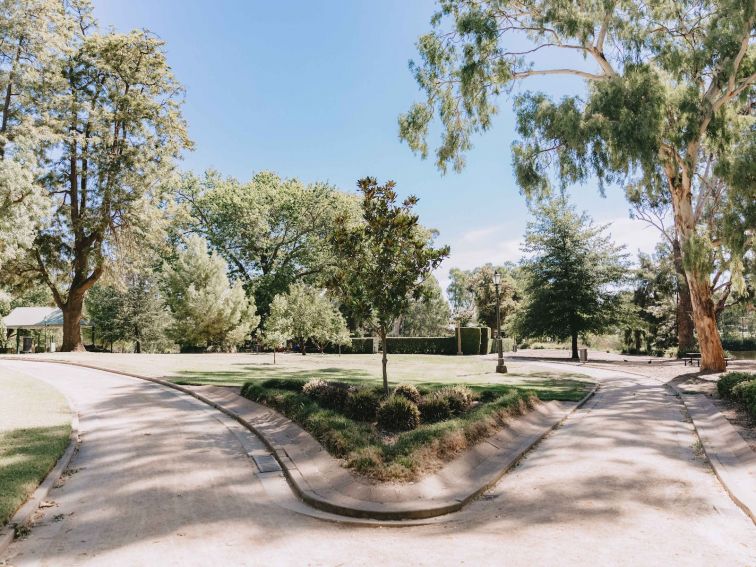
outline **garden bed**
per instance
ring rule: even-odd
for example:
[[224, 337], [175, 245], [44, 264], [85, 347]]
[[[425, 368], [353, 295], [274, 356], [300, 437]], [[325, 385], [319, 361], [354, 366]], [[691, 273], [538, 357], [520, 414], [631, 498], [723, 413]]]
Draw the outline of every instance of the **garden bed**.
[[316, 379], [308, 381], [292, 378], [247, 381], [241, 391], [243, 396], [276, 410], [296, 422], [316, 438], [331, 455], [344, 460], [344, 465], [356, 473], [377, 481], [411, 481], [437, 470], [446, 462], [498, 431], [512, 418], [523, 414], [540, 402], [537, 391], [505, 385], [475, 386], [455, 385], [451, 386], [434, 383], [403, 385], [393, 388], [389, 397], [383, 396], [381, 384], [376, 381], [362, 381], [354, 383]]

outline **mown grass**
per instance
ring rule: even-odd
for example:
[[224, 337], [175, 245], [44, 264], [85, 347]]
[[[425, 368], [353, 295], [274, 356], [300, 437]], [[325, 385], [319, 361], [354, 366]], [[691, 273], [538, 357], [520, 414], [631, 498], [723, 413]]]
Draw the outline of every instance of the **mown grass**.
[[14, 513], [32, 493], [55, 464], [68, 445], [70, 433], [70, 411], [63, 397], [51, 387], [37, 380], [4, 372], [0, 379], [0, 482], [0, 525], [7, 523]]
[[[425, 474], [436, 470], [449, 460], [501, 429], [510, 419], [526, 412], [540, 400], [555, 399], [577, 400], [587, 392], [592, 384], [572, 379], [561, 385], [556, 378], [548, 377], [536, 382], [541, 387], [525, 387], [508, 384], [467, 384], [481, 401], [465, 413], [441, 422], [421, 424], [417, 429], [393, 435], [389, 435], [379, 431], [375, 424], [353, 421], [339, 411], [324, 408], [300, 391], [279, 388], [277, 382], [258, 379], [248, 381], [243, 388], [244, 395], [279, 411], [299, 424], [317, 439], [333, 456], [344, 459], [346, 466], [361, 474], [380, 481], [412, 481]], [[328, 378], [357, 384], [362, 387], [376, 388], [381, 382], [331, 374]], [[415, 384], [422, 393], [427, 394], [449, 384], [441, 382], [423, 382]], [[298, 379], [305, 377], [297, 374], [284, 377]]]

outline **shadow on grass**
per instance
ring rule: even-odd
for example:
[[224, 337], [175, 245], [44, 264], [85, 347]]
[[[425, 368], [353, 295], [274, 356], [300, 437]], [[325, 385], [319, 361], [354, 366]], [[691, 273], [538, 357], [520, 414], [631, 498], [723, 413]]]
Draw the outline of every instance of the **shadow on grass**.
[[334, 368], [310, 369], [305, 370], [299, 369], [289, 369], [279, 366], [249, 366], [237, 371], [208, 371], [204, 372], [192, 371], [181, 371], [168, 379], [174, 383], [184, 385], [214, 385], [241, 386], [248, 381], [265, 380], [271, 378], [299, 379], [308, 380], [314, 378], [319, 378], [329, 380], [337, 380], [346, 382], [363, 383], [367, 380], [374, 380], [373, 376], [365, 371], [356, 369]]
[[36, 488], [55, 464], [68, 445], [70, 430], [68, 424], [59, 426], [18, 429], [0, 434], [0, 526], [4, 525]]

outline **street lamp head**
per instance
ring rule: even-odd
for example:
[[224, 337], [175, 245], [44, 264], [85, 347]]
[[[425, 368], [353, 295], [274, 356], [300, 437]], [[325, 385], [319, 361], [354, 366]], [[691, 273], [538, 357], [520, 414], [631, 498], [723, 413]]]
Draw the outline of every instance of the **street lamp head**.
[[501, 280], [501, 275], [499, 271], [497, 270], [496, 270], [493, 275], [493, 278], [494, 284], [498, 286], [500, 284]]

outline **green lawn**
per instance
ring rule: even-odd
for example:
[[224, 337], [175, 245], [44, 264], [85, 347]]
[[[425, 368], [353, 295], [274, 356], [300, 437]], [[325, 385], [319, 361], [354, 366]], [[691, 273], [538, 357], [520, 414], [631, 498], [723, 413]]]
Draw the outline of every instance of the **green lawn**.
[[43, 382], [32, 378], [4, 371], [0, 377], [0, 462], [0, 525], [7, 523], [14, 513], [33, 492], [68, 446], [70, 431], [71, 412], [63, 396]]

